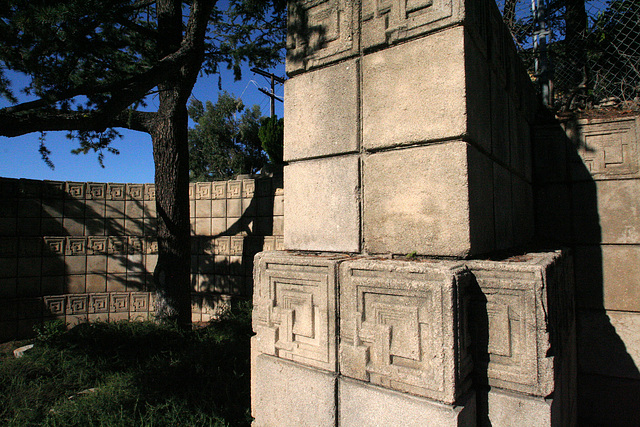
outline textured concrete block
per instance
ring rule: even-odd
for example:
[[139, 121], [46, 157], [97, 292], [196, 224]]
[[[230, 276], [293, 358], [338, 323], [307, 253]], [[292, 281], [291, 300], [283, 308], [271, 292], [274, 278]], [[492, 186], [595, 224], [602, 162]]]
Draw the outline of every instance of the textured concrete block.
[[[467, 149], [467, 144], [460, 141], [372, 154], [364, 158], [364, 235], [365, 247], [369, 253], [385, 253], [406, 254], [414, 251], [420, 254], [462, 256], [475, 252], [470, 243], [470, 225]], [[287, 191], [287, 210], [290, 203], [295, 204]], [[290, 232], [285, 223], [285, 232]]]
[[390, 390], [346, 378], [340, 378], [338, 387], [339, 411], [339, 425], [346, 427], [374, 426], [383, 427], [394, 427], [400, 425], [409, 427], [476, 426], [476, 412], [475, 397], [472, 393], [456, 405], [449, 405], [427, 399]]
[[463, 2], [443, 0], [412, 0], [397, 2], [381, 2], [373, 0], [363, 0], [362, 5], [362, 47], [367, 49], [382, 45], [396, 43], [434, 31], [461, 21], [464, 13]]
[[552, 423], [552, 407], [553, 399], [546, 399], [542, 397], [529, 396], [522, 394], [505, 391], [497, 388], [492, 388], [488, 394], [488, 425], [495, 427], [529, 426], [534, 427], [548, 427], [554, 425], [568, 425], [562, 424]]
[[254, 351], [275, 356], [331, 371], [336, 371], [336, 283], [335, 279], [338, 257], [304, 256], [292, 255], [282, 252], [263, 252], [255, 256], [253, 328], [256, 334]]
[[604, 180], [602, 181], [581, 182], [573, 184], [573, 218], [574, 234], [578, 243], [633, 244], [640, 244], [640, 180]]
[[573, 141], [578, 150], [579, 157], [574, 158], [570, 164], [571, 168], [571, 176], [573, 180], [605, 179], [640, 178], [640, 163], [638, 153], [639, 149], [640, 133], [638, 129], [638, 118], [616, 120], [580, 120], [576, 122], [567, 122], [563, 124], [568, 137]]
[[313, 250], [347, 252], [358, 252], [360, 248], [359, 169], [359, 162], [356, 155], [334, 158], [327, 158], [294, 163], [285, 167], [286, 197], [284, 224], [285, 248], [297, 250]]
[[252, 370], [252, 390], [251, 403], [254, 420], [252, 425], [258, 427], [267, 427], [332, 426], [336, 425], [336, 401], [335, 397], [336, 381], [336, 374], [307, 367], [263, 354], [257, 354], [252, 350], [253, 359]]
[[640, 380], [640, 373], [638, 369], [640, 365], [640, 314], [624, 312], [592, 310], [579, 310], [577, 318], [578, 348], [578, 357], [580, 372], [607, 376]]
[[467, 127], [464, 55], [464, 31], [462, 27], [455, 27], [416, 41], [387, 49], [365, 56], [362, 63], [362, 114], [363, 144], [366, 149], [371, 149], [423, 142], [461, 136], [466, 133]]
[[577, 294], [577, 302], [580, 307], [599, 309], [627, 311], [640, 311], [640, 260], [640, 245], [603, 245], [601, 246], [576, 246], [575, 255]]
[[364, 259], [343, 262], [340, 267], [340, 373], [346, 376], [400, 391], [452, 403], [470, 387], [471, 357], [467, 350], [466, 333], [462, 331], [463, 313], [457, 296], [465, 293], [472, 277], [463, 265], [450, 262], [415, 262]]
[[357, 23], [359, 14], [358, 5], [350, 0], [329, 0], [318, 2], [293, 2], [289, 4], [288, 17], [287, 52], [286, 70], [288, 74], [298, 73], [306, 69], [313, 68], [355, 55], [358, 51], [359, 27]]
[[315, 71], [291, 78], [285, 84], [285, 115], [287, 119], [285, 124], [284, 159], [287, 161], [340, 153], [354, 152], [358, 150], [358, 65], [354, 59], [331, 67]]
[[[575, 331], [571, 269], [570, 261], [558, 252], [527, 254], [501, 261], [470, 261], [466, 263], [476, 278], [479, 289], [469, 295], [470, 319], [469, 327], [474, 343], [474, 372], [479, 382], [486, 382], [492, 386], [544, 397], [554, 391], [557, 379], [573, 374], [561, 371], [565, 365], [568, 372], [575, 357], [575, 350], [571, 344], [575, 338]], [[554, 362], [557, 369], [554, 376]]]

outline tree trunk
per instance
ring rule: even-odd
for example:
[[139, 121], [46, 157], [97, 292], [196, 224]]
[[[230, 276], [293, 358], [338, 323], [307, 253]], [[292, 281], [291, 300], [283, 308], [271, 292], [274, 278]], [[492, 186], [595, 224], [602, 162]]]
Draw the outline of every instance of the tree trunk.
[[155, 166], [156, 201], [158, 222], [157, 227], [159, 254], [154, 276], [156, 283], [156, 304], [158, 319], [175, 321], [181, 326], [188, 327], [191, 323], [190, 252], [190, 228], [188, 191], [189, 173], [187, 134], [188, 123], [186, 106], [171, 101], [176, 92], [165, 87], [158, 121], [152, 132], [153, 150]]
[[[166, 75], [165, 81], [158, 85], [159, 93], [159, 104], [157, 120], [151, 132], [155, 167], [156, 201], [158, 223], [157, 227], [159, 255], [154, 274], [156, 285], [156, 304], [158, 319], [176, 321], [179, 325], [186, 328], [191, 325], [190, 251], [190, 230], [188, 188], [189, 177], [188, 128], [188, 120], [186, 101], [194, 82], [181, 82], [180, 71]], [[162, 57], [178, 50], [182, 40], [182, 20], [181, 1], [173, 0], [159, 0], [157, 4], [159, 40], [158, 45]]]

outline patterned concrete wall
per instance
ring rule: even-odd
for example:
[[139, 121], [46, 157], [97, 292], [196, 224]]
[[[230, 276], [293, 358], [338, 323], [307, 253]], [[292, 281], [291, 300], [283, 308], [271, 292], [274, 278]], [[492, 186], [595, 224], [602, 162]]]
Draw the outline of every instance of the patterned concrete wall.
[[612, 117], [607, 118], [569, 119], [538, 127], [535, 133], [535, 171], [538, 184], [536, 197], [537, 227], [541, 239], [557, 247], [563, 244], [574, 250], [577, 315], [579, 416], [583, 421], [614, 425], [640, 425], [640, 413], [637, 409], [640, 393], [640, 163], [640, 116]]
[[[153, 271], [157, 258], [155, 188], [154, 184], [87, 183], [0, 179], [0, 341], [26, 335], [44, 319], [60, 318], [71, 324], [89, 320], [146, 319], [153, 310]], [[234, 296], [247, 297], [252, 293], [252, 260], [254, 254], [264, 249], [273, 250], [282, 246], [282, 221], [283, 199], [281, 178], [252, 178], [245, 176], [233, 181], [190, 184], [192, 239], [192, 279], [193, 321], [209, 321], [224, 301]]]

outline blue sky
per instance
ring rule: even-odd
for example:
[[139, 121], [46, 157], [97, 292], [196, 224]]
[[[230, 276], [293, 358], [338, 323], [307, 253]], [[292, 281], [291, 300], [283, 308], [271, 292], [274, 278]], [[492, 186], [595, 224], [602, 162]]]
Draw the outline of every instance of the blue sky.
[[[0, 177], [55, 180], [60, 181], [99, 182], [120, 182], [141, 183], [154, 182], [154, 169], [150, 135], [143, 133], [119, 129], [124, 138], [114, 141], [113, 146], [120, 151], [119, 155], [105, 154], [104, 162], [105, 168], [101, 168], [98, 162], [96, 153], [74, 155], [69, 152], [77, 147], [77, 143], [67, 139], [65, 132], [47, 132], [47, 146], [52, 153], [50, 157], [56, 167], [53, 171], [43, 162], [38, 151], [39, 143], [39, 132], [14, 138], [0, 137]], [[226, 70], [222, 72], [222, 89], [242, 99], [245, 105], [250, 106], [256, 104], [261, 107], [263, 115], [269, 115], [269, 98], [258, 91], [258, 87], [269, 89], [270, 84], [267, 79], [250, 71], [246, 65], [243, 69], [243, 80], [234, 83], [233, 73]], [[218, 84], [218, 75], [199, 78], [192, 95], [204, 102], [208, 100], [215, 102], [219, 93]], [[278, 67], [269, 71], [284, 77], [284, 63]], [[276, 115], [283, 117], [283, 105], [276, 100]], [[16, 79], [13, 93], [19, 93], [20, 85], [20, 77], [13, 75]], [[283, 86], [276, 84], [275, 93], [283, 98]], [[0, 108], [9, 105], [4, 99], [0, 99]], [[154, 108], [154, 98], [149, 103], [149, 108]]]

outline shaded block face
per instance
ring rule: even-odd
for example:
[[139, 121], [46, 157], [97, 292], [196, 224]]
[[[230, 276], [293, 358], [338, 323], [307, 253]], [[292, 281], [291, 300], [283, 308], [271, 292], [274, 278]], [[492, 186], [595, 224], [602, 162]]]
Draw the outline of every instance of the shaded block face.
[[255, 262], [253, 327], [256, 334], [255, 349], [261, 353], [332, 371], [336, 370], [336, 331], [335, 326], [336, 294], [335, 271], [337, 267], [337, 259], [308, 256], [297, 256], [274, 252], [266, 252], [256, 255]]
[[358, 14], [357, 3], [350, 0], [322, 0], [314, 1], [289, 2], [288, 19], [287, 52], [286, 71], [290, 74], [300, 72], [355, 55], [358, 51]]
[[[473, 292], [468, 295], [466, 303], [469, 307], [469, 331], [475, 346], [475, 371], [493, 386], [543, 397], [554, 391], [554, 357], [547, 354], [555, 341], [554, 355], [564, 351], [556, 346], [568, 346], [574, 330], [572, 296], [567, 261], [557, 253], [525, 254], [519, 259], [500, 261], [471, 261], [466, 263], [476, 278], [479, 293]], [[570, 357], [571, 350], [567, 349], [565, 356]], [[560, 371], [560, 359], [556, 363]]]
[[362, 60], [362, 120], [363, 144], [366, 150], [461, 136], [467, 132], [464, 43], [464, 31], [462, 27], [456, 27], [419, 40], [367, 55]]
[[318, 156], [358, 151], [358, 145], [358, 67], [355, 59], [334, 66], [291, 78], [285, 84], [285, 116], [287, 117], [284, 147], [284, 160], [288, 161]]
[[448, 143], [372, 154], [364, 158], [364, 238], [366, 250], [372, 253], [384, 253], [405, 254], [413, 252], [426, 255], [465, 256], [472, 251], [470, 239], [468, 172], [467, 163], [467, 145], [462, 140]]
[[286, 199], [284, 221], [284, 241], [286, 249], [301, 250], [347, 252], [358, 252], [360, 248], [360, 217], [358, 197], [359, 177], [359, 161], [356, 155], [336, 158], [328, 158], [298, 162], [285, 166]]
[[462, 19], [461, 2], [453, 2], [449, 0], [404, 0], [398, 1], [382, 0], [362, 0], [362, 44], [364, 49], [372, 48], [376, 46], [398, 42], [410, 38], [450, 25]]
[[438, 262], [428, 263], [416, 263], [397, 261], [355, 260], [342, 263], [340, 269], [340, 320], [341, 324], [340, 371], [342, 375], [400, 391], [451, 403], [470, 385], [465, 379], [471, 370], [471, 361], [465, 341], [465, 334], [460, 331], [461, 311], [456, 297], [468, 285], [470, 278], [467, 270], [459, 264]]

